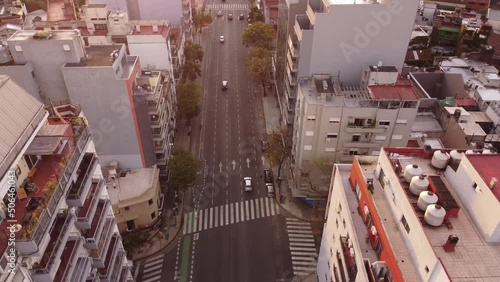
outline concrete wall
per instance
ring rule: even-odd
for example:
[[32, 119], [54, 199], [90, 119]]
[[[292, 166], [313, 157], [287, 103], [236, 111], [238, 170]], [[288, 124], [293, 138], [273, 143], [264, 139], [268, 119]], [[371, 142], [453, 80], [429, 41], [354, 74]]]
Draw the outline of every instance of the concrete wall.
[[[392, 1], [392, 5], [380, 4], [331, 5], [328, 13], [316, 13], [314, 29], [314, 41], [312, 45], [310, 67], [308, 75], [323, 73], [336, 75], [340, 72], [341, 81], [347, 85], [358, 85], [361, 78], [362, 71], [366, 66], [375, 65], [381, 60], [385, 66], [395, 66], [398, 70], [402, 68], [418, 5], [418, 1], [400, 1]], [[301, 56], [299, 66], [307, 59]]]
[[[433, 249], [428, 240], [422, 240], [426, 235], [419, 220], [416, 215], [410, 203], [404, 190], [399, 182], [399, 177], [395, 174], [390, 161], [384, 151], [378, 159], [378, 163], [375, 174], [378, 179], [381, 169], [384, 172], [386, 184], [385, 188], [382, 190], [389, 207], [391, 209], [394, 220], [398, 223], [397, 227], [412, 259], [420, 276], [423, 281], [448, 281], [447, 275], [442, 267], [437, 267], [440, 263]], [[401, 223], [401, 220], [404, 215], [411, 232], [407, 232]], [[438, 278], [438, 280], [430, 280], [431, 275]], [[425, 271], [424, 266], [429, 268], [428, 272]]]
[[27, 62], [26, 64], [20, 65], [14, 65], [0, 66], [0, 74], [5, 74], [11, 77], [17, 84], [23, 88], [28, 92], [35, 98], [41, 101], [40, 90], [31, 62]]
[[[448, 166], [444, 174], [447, 179], [457, 192], [456, 194], [460, 199], [462, 204], [465, 208], [486, 242], [500, 242], [500, 219], [498, 215], [500, 214], [500, 203], [492, 192], [487, 183], [481, 178], [466, 156], [461, 161], [459, 166], [456, 172]], [[477, 183], [477, 188], [473, 189], [473, 183]], [[480, 192], [476, 192], [476, 189], [480, 189]]]
[[134, 115], [132, 110], [131, 103], [125, 81], [117, 80], [114, 72], [111, 67], [64, 67], [62, 71], [71, 99], [80, 103], [91, 128], [97, 153], [102, 163], [106, 164], [114, 160], [118, 161], [121, 167], [125, 168], [142, 168], [143, 166], [139, 141], [135, 126]]
[[[81, 46], [78, 37], [71, 40], [57, 40], [53, 39], [45, 40], [9, 40], [9, 48], [16, 64], [24, 64], [29, 61], [32, 63], [36, 79], [42, 92], [47, 98], [55, 100], [61, 100], [69, 98], [67, 90], [65, 86], [64, 79], [60, 69], [66, 63], [79, 63], [82, 56]], [[70, 46], [70, 51], [63, 51], [63, 45]], [[16, 46], [20, 46], [23, 51], [16, 51]], [[39, 55], [43, 52], [43, 56]]]

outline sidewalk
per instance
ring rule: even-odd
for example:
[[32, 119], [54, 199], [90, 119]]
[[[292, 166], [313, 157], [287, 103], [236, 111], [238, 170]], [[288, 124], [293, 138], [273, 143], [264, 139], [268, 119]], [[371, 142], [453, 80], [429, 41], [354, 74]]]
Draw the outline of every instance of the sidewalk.
[[[281, 178], [283, 179], [280, 185], [278, 182], [277, 197], [276, 199], [281, 208], [294, 217], [301, 220], [313, 222], [324, 222], [323, 212], [314, 210], [301, 200], [292, 196], [290, 184], [291, 184], [291, 173], [284, 163], [281, 169]], [[267, 95], [262, 98], [262, 107], [264, 114], [266, 130], [267, 134], [271, 133], [274, 129], [280, 127], [280, 111], [277, 99], [276, 92], [266, 89]], [[278, 173], [278, 169], [273, 167], [273, 174], [277, 177]], [[284, 196], [284, 201], [280, 202], [280, 196]]]

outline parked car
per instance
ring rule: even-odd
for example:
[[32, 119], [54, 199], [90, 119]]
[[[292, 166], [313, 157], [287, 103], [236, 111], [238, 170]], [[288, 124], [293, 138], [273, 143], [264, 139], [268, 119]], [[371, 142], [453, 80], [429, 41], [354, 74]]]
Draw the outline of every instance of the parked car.
[[244, 177], [244, 191], [247, 192], [251, 192], [252, 190], [252, 181], [251, 177]]
[[219, 39], [220, 43], [223, 43], [225, 40], [224, 36], [220, 36]]
[[228, 90], [228, 81], [222, 81], [222, 89], [223, 91]]
[[264, 175], [265, 183], [273, 183], [272, 176], [272, 171], [268, 170], [269, 169], [264, 169]]
[[240, 20], [244, 20], [245, 18], [244, 14], [240, 14], [239, 19]]
[[228, 15], [228, 20], [233, 20], [233, 15], [231, 14]]
[[272, 184], [268, 183], [266, 183], [267, 193], [267, 197], [271, 198], [274, 197], [275, 193], [274, 190], [274, 186]]
[[218, 11], [217, 13], [217, 17], [222, 17], [222, 11]]

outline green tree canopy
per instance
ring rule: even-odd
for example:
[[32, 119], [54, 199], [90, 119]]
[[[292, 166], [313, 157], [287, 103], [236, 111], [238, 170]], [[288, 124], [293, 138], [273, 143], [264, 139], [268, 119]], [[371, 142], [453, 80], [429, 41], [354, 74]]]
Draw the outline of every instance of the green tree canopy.
[[168, 168], [170, 172], [169, 183], [170, 187], [178, 189], [186, 189], [189, 185], [195, 181], [199, 163], [192, 153], [179, 147], [175, 147], [174, 152], [172, 157], [168, 163]]
[[252, 22], [256, 22], [261, 21], [259, 22], [264, 22], [264, 17], [261, 10], [260, 11], [257, 7], [253, 6], [250, 10], [249, 14], [249, 18], [250, 18]]
[[188, 79], [192, 81], [196, 80], [197, 77], [201, 76], [201, 65], [200, 63], [193, 60], [186, 60], [182, 68], [183, 78], [182, 76], [183, 81], [187, 81], [185, 80]]
[[247, 57], [247, 62], [246, 60], [248, 76], [258, 83], [265, 83], [265, 80], [271, 66], [271, 57], [272, 55], [270, 50], [258, 47], [256, 47], [251, 49]]
[[213, 20], [211, 15], [210, 14], [200, 13], [195, 13], [193, 16], [193, 23], [196, 31], [197, 30], [201, 30], [202, 27], [205, 27], [211, 24]]
[[250, 25], [243, 31], [242, 38], [242, 42], [244, 46], [249, 47], [259, 47], [267, 49], [271, 49], [273, 40], [275, 36], [275, 31], [272, 25], [260, 21], [254, 23]]
[[286, 128], [280, 127], [273, 130], [269, 137], [267, 141], [267, 148], [264, 155], [269, 161], [272, 167], [278, 166], [278, 177], [280, 177], [281, 169], [283, 163], [290, 155], [291, 151], [291, 147], [289, 143], [287, 136]]
[[179, 112], [181, 118], [186, 119], [190, 119], [194, 117], [198, 114], [199, 110], [198, 104], [200, 100], [201, 96], [201, 87], [197, 82], [191, 81], [180, 83], [177, 87], [177, 93]]
[[201, 45], [196, 43], [188, 42], [185, 47], [184, 52], [184, 53], [186, 60], [200, 61], [201, 62], [202, 61], [204, 56], [204, 52]]

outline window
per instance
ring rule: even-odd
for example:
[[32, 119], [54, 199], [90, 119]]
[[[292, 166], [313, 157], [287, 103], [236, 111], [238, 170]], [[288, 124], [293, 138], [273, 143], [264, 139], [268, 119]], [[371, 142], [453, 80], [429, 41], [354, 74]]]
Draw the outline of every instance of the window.
[[336, 220], [336, 225], [337, 229], [339, 227], [339, 223], [337, 218]]
[[352, 156], [354, 155], [358, 155], [358, 153], [357, 149], [350, 149], [348, 154]]
[[148, 202], [149, 205], [152, 205], [153, 203], [153, 199], [150, 199]]
[[127, 206], [125, 207], [124, 208], [125, 211], [129, 211], [131, 209]]
[[337, 124], [340, 123], [340, 118], [330, 118], [329, 121], [329, 123]]
[[330, 148], [325, 148], [325, 152], [335, 152], [335, 148], [334, 148], [328, 147]]
[[403, 139], [403, 135], [393, 135], [392, 138], [394, 140], [402, 140]]
[[127, 230], [132, 230], [136, 229], [135, 223], [134, 220], [130, 220], [126, 222], [127, 226]]
[[315, 116], [307, 116], [307, 120], [310, 121], [315, 121]]
[[314, 131], [306, 131], [305, 134], [305, 136], [314, 136]]
[[352, 140], [350, 141], [354, 142], [358, 142], [360, 141], [360, 137], [362, 137], [358, 134], [354, 134], [352, 137]]
[[308, 151], [312, 150], [312, 145], [304, 145], [304, 150], [308, 150]]
[[407, 120], [405, 119], [397, 119], [396, 122], [396, 124], [406, 124], [407, 122]]
[[390, 121], [385, 120], [381, 120], [380, 122], [379, 120], [379, 125], [382, 126], [389, 126], [390, 125]]
[[326, 136], [326, 138], [330, 139], [337, 138], [338, 134], [336, 133], [327, 133]]
[[346, 223], [344, 218], [343, 220], [343, 224], [344, 228], [346, 227]]
[[472, 186], [474, 189], [477, 188], [477, 183], [473, 182]]
[[375, 140], [382, 141], [386, 140], [386, 136], [380, 135], [376, 135], [375, 138]]
[[15, 51], [18, 52], [22, 52], [23, 51], [21, 46], [19, 45], [15, 45]]
[[410, 231], [410, 228], [408, 224], [404, 215], [403, 216], [401, 220], [401, 224], [402, 223], [407, 233], [408, 235]]
[[155, 219], [156, 215], [156, 212], [152, 212], [154, 213], [151, 213], [151, 219]]
[[70, 51], [71, 49], [69, 45], [65, 44], [62, 46], [64, 51]]
[[354, 121], [354, 125], [357, 126], [364, 126], [365, 120], [366, 119], [355, 118]]

